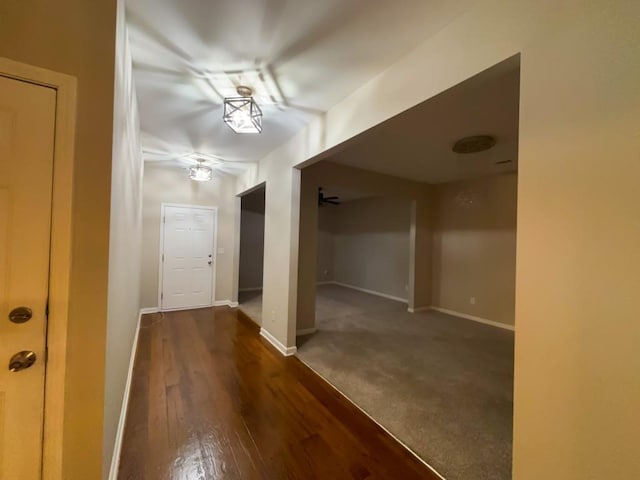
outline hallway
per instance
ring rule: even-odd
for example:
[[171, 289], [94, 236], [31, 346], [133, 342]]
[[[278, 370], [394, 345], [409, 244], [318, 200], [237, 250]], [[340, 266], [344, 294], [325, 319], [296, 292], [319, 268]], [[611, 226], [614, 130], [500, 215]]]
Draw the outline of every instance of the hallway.
[[195, 479], [332, 479], [436, 479], [433, 473], [341, 395], [294, 357], [284, 358], [259, 336], [257, 327], [238, 310], [220, 307], [143, 316], [141, 326], [119, 474], [120, 480]]

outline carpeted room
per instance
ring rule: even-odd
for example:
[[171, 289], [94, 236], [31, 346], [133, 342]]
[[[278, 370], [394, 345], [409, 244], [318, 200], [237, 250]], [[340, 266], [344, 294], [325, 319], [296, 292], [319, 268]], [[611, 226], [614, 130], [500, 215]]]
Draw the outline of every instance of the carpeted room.
[[407, 313], [406, 304], [335, 285], [321, 285], [318, 289], [317, 333], [298, 338], [298, 357], [333, 385], [447, 479], [509, 479], [511, 470], [513, 362], [513, 332], [434, 311]]
[[[517, 189], [518, 67], [511, 64], [469, 81], [371, 131], [362, 139], [302, 171], [298, 292], [298, 356], [448, 480], [511, 479]], [[484, 151], [462, 153], [451, 151], [455, 141], [469, 133], [492, 132]], [[325, 197], [336, 197], [333, 203], [317, 202], [319, 187]]]

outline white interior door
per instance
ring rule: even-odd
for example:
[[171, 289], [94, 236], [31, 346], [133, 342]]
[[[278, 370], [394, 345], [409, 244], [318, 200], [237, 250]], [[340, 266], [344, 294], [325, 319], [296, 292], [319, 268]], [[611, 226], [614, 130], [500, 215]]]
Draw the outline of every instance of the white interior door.
[[46, 331], [46, 310], [48, 291], [53, 155], [56, 96], [55, 90], [0, 76], [0, 479], [32, 480], [41, 478], [44, 401]]
[[161, 310], [185, 309], [212, 305], [215, 279], [215, 246], [216, 210], [208, 208], [183, 206], [172, 206], [164, 205], [163, 210], [163, 239], [161, 293]]

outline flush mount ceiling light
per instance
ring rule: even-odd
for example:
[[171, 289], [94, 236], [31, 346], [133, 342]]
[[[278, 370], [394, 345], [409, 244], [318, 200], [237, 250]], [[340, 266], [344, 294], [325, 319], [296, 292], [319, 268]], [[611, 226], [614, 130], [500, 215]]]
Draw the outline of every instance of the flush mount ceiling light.
[[496, 144], [496, 140], [494, 137], [486, 135], [479, 135], [475, 136], [469, 136], [456, 141], [452, 148], [453, 152], [464, 154], [481, 152], [490, 149]]
[[204, 164], [205, 161], [202, 159], [197, 159], [197, 165], [189, 168], [189, 178], [196, 181], [208, 181], [212, 180], [212, 168]]
[[251, 88], [244, 86], [238, 86], [236, 90], [239, 96], [237, 97], [228, 97], [224, 99], [224, 111], [223, 120], [235, 133], [261, 133], [262, 129], [262, 111], [252, 97], [253, 92]]

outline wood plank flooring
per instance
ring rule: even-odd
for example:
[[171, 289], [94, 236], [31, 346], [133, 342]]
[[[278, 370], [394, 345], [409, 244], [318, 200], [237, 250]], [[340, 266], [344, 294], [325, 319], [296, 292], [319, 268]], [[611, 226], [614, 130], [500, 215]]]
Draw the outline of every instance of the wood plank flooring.
[[267, 480], [360, 479], [437, 479], [435, 475], [404, 448], [328, 384], [294, 357], [285, 358], [260, 336], [257, 326], [237, 309], [220, 307], [169, 313], [145, 315], [142, 320], [121, 457], [119, 480], [156, 480], [263, 479]]

